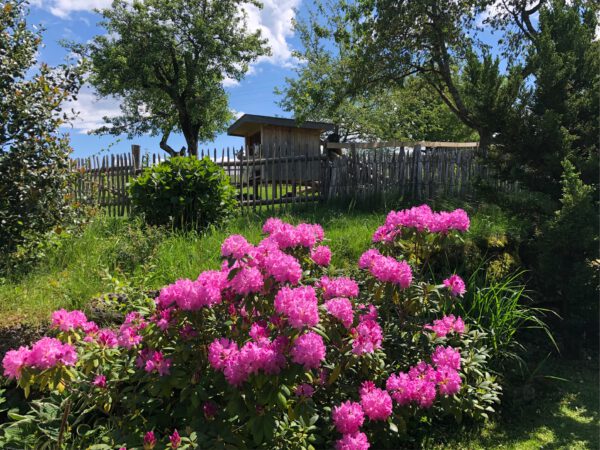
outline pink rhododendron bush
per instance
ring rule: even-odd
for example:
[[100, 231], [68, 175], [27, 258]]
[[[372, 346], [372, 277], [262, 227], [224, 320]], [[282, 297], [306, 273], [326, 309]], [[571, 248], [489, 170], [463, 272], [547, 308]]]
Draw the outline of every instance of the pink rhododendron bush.
[[[373, 236], [373, 248], [365, 250], [353, 273], [340, 273], [330, 266], [331, 254], [321, 225], [308, 224], [291, 225], [272, 217], [264, 225], [265, 238], [255, 245], [239, 235], [230, 236], [221, 244], [222, 266], [199, 274], [196, 280], [180, 279], [163, 288], [156, 298], [133, 302], [119, 327], [99, 327], [79, 311], [56, 311], [52, 316], [53, 336], [8, 352], [3, 359], [4, 376], [17, 383], [34, 404], [42, 400], [55, 405], [56, 433], [50, 437], [79, 449], [93, 443], [116, 449], [211, 448], [247, 448], [364, 450], [370, 448], [397, 448], [438, 422], [484, 419], [498, 400], [499, 387], [486, 369], [487, 353], [481, 342], [482, 331], [473, 329], [452, 311], [468, 287], [457, 274], [447, 273], [437, 281], [426, 269], [433, 254], [468, 230], [469, 220], [465, 211], [433, 212], [426, 205], [392, 213]], [[7, 436], [24, 427], [22, 416], [14, 415], [15, 422], [3, 426]], [[29, 437], [38, 440], [35, 430]]]

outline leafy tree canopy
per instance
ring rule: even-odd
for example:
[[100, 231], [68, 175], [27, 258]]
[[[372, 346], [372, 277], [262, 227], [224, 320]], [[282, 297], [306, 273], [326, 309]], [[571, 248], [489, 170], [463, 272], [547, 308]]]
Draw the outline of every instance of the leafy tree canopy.
[[243, 5], [262, 5], [254, 0], [136, 0], [131, 4], [124, 0], [114, 0], [111, 7], [101, 11], [106, 34], [95, 37], [89, 45], [75, 49], [89, 56], [92, 68], [91, 82], [102, 96], [117, 95], [122, 99], [122, 114], [115, 118], [105, 118], [107, 125], [95, 131], [99, 133], [138, 135], [146, 133], [161, 135], [161, 148], [173, 156], [178, 153], [167, 144], [170, 132], [183, 132], [189, 155], [196, 155], [199, 142], [213, 138], [232, 119], [227, 97], [222, 84], [225, 77], [240, 80], [247, 71], [250, 63], [270, 51], [259, 31], [249, 32]]
[[11, 254], [28, 240], [34, 240], [63, 220], [68, 210], [68, 182], [69, 171], [68, 156], [71, 151], [68, 139], [59, 132], [59, 127], [68, 121], [71, 114], [61, 108], [64, 103], [75, 98], [81, 84], [82, 70], [80, 65], [63, 65], [53, 68], [36, 60], [41, 42], [41, 30], [32, 31], [26, 22], [27, 4], [24, 0], [8, 0], [0, 3], [0, 252], [3, 256], [0, 266], [0, 271], [11, 266]]

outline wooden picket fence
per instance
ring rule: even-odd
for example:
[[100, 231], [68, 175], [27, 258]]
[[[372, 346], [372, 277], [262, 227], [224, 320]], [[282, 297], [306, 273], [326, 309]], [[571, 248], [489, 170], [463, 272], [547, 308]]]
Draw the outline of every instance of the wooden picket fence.
[[[375, 142], [377, 143], [327, 144], [326, 148], [306, 150], [304, 154], [294, 153], [295, 149], [277, 148], [263, 149], [258, 146], [249, 148], [200, 151], [198, 157], [208, 157], [223, 168], [238, 192], [239, 205], [242, 211], [270, 210], [296, 204], [345, 199], [369, 199], [384, 196], [398, 196], [420, 200], [426, 200], [441, 196], [464, 197], [473, 194], [475, 182], [483, 178], [494, 183], [498, 189], [515, 190], [517, 186], [498, 181], [484, 164], [476, 157], [478, 143], [420, 142]], [[73, 170], [77, 176], [73, 188], [73, 198], [79, 202], [90, 202], [103, 208], [112, 216], [128, 215], [131, 211], [131, 202], [128, 192], [128, 183], [145, 169], [166, 160], [165, 154], [151, 154], [141, 155], [139, 146], [134, 145], [130, 154], [95, 156], [73, 160]]]

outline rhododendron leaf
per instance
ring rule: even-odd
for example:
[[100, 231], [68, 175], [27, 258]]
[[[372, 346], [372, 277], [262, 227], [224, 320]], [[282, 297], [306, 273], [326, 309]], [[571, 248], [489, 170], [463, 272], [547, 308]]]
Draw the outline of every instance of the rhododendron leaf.
[[341, 365], [336, 365], [331, 374], [328, 380], [328, 385], [330, 385], [334, 383], [337, 379], [341, 373], [342, 365], [340, 364]]
[[277, 395], [277, 399], [278, 403], [283, 409], [287, 408], [287, 400], [285, 396], [282, 392], [278, 392]]

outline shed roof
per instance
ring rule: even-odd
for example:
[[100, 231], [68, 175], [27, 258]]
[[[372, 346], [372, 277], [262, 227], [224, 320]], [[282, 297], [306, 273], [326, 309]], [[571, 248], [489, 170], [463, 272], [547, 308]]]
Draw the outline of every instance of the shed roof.
[[330, 123], [309, 121], [298, 124], [295, 119], [282, 118], [269, 116], [255, 115], [249, 114], [245, 114], [228, 128], [227, 133], [229, 135], [242, 137], [251, 135], [259, 131], [261, 125], [269, 125], [302, 129], [310, 129], [324, 131], [334, 131], [334, 125]]

